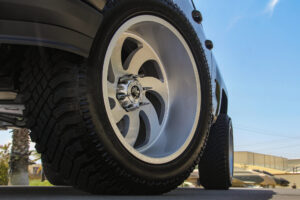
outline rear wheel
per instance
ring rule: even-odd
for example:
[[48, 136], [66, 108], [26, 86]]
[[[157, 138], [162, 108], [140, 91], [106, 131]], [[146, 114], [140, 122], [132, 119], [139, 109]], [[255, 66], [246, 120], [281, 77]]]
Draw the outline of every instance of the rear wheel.
[[227, 190], [232, 184], [233, 173], [234, 167], [233, 132], [232, 123], [230, 118], [226, 114], [221, 114], [215, 124], [212, 126], [209, 137], [208, 142], [203, 155], [200, 160], [199, 167], [200, 184], [204, 186], [207, 189], [214, 189]]
[[195, 32], [181, 11], [169, 1], [153, 0], [146, 1], [136, 0], [109, 2], [104, 11], [103, 25], [97, 37], [89, 59], [85, 60], [63, 52], [46, 50], [38, 52], [32, 51], [28, 57], [33, 58], [24, 66], [23, 91], [26, 102], [26, 116], [32, 132], [32, 138], [37, 144], [37, 150], [42, 153], [43, 160], [55, 175], [58, 174], [63, 182], [92, 193], [121, 194], [160, 194], [175, 188], [185, 180], [198, 162], [207, 137], [211, 119], [211, 89], [209, 71], [203, 50]]

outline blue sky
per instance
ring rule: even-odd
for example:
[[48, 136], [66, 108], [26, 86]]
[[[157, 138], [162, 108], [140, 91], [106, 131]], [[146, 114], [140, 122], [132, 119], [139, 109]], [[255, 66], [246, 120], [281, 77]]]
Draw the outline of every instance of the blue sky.
[[[195, 0], [197, 6], [202, 13], [204, 18], [203, 23], [207, 37], [214, 41], [214, 52], [225, 80], [229, 93], [229, 111], [234, 123], [236, 150], [244, 150], [270, 154], [292, 158], [300, 158], [300, 74], [299, 62], [300, 58], [300, 0], [199, 0]], [[10, 141], [11, 135], [0, 131], [0, 144]]]
[[227, 86], [229, 93], [229, 111], [234, 123], [236, 150], [241, 150], [258, 152], [293, 158], [300, 158], [300, 68], [299, 64], [300, 56], [300, 0], [195, 0], [196, 5], [202, 13], [204, 18], [203, 24], [207, 37], [214, 42], [214, 52]]

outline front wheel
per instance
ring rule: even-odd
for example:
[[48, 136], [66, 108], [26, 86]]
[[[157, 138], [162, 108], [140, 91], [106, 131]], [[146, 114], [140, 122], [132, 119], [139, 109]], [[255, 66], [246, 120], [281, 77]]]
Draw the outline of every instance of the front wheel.
[[60, 176], [63, 182], [89, 192], [105, 194], [160, 194], [174, 189], [185, 180], [198, 162], [207, 137], [211, 119], [211, 84], [209, 71], [204, 52], [197, 36], [184, 14], [169, 0], [129, 0], [125, 1], [109, 1], [104, 11], [103, 25], [97, 36], [89, 60], [84, 60], [65, 53], [45, 50], [31, 56], [30, 65], [24, 67], [26, 74], [22, 79], [25, 83], [23, 94], [26, 98], [26, 116], [32, 132], [32, 138], [37, 144], [38, 151], [42, 153], [43, 160], [51, 170]]

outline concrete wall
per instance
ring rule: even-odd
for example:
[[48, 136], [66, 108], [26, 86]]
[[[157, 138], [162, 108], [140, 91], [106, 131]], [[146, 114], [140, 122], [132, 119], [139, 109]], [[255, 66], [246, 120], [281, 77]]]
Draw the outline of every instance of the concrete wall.
[[235, 163], [247, 165], [253, 165], [258, 166], [275, 169], [282, 170], [286, 170], [289, 168], [288, 163], [288, 159], [280, 157], [268, 155], [261, 154], [249, 152], [235, 152], [234, 157], [235, 155]]
[[296, 165], [300, 166], [300, 159], [290, 159], [292, 160], [288, 160], [288, 164], [291, 166], [296, 166]]

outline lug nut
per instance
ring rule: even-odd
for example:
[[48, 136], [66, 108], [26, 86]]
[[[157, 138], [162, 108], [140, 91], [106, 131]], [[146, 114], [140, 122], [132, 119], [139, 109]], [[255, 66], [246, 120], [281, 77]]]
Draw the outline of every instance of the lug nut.
[[125, 98], [130, 96], [131, 95], [121, 94], [117, 94], [117, 99], [120, 100], [124, 100]]

